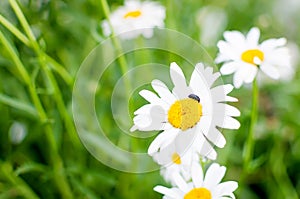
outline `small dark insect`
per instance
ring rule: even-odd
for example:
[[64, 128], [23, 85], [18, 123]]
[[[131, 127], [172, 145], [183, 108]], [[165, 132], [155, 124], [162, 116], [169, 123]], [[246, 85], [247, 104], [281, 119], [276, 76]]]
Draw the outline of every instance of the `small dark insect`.
[[188, 95], [188, 97], [197, 101], [200, 102], [200, 98], [196, 95], [195, 94], [192, 94]]

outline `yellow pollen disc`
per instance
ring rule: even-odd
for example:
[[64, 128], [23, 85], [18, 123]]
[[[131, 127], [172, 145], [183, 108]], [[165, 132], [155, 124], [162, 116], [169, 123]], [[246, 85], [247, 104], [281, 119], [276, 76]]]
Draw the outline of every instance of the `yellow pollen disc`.
[[212, 199], [211, 193], [208, 189], [204, 188], [195, 188], [193, 189], [184, 196], [184, 199]]
[[179, 155], [177, 155], [179, 154], [175, 152], [174, 154], [173, 152], [172, 159], [173, 163], [177, 164], [181, 164], [181, 159]]
[[185, 99], [179, 100], [172, 104], [168, 112], [168, 120], [173, 127], [178, 128], [179, 128], [184, 131], [196, 125], [199, 121], [202, 115], [202, 105], [197, 101], [193, 99], [189, 98]]
[[142, 13], [140, 10], [134, 10], [136, 11], [131, 11], [125, 14], [124, 17], [126, 19], [130, 17], [132, 18], [136, 18], [140, 16]]
[[264, 60], [264, 53], [261, 51], [257, 49], [250, 49], [252, 50], [248, 50], [242, 53], [241, 58], [244, 61], [251, 64], [256, 65], [254, 62], [254, 58], [257, 57], [262, 61]]

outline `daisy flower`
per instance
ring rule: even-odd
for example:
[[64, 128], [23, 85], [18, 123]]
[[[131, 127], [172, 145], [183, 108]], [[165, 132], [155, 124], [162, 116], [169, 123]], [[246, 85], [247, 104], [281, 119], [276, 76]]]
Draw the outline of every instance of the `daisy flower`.
[[217, 127], [232, 129], [239, 129], [240, 123], [232, 117], [241, 115], [239, 110], [231, 106], [223, 103], [227, 101], [237, 101], [237, 99], [226, 95], [232, 91], [233, 86], [229, 84], [225, 85], [221, 85], [211, 88], [214, 83], [220, 76], [219, 72], [213, 73], [212, 67], [206, 67], [201, 63], [196, 65], [191, 77], [189, 85], [187, 85], [185, 77], [179, 66], [173, 62], [170, 67], [170, 74], [174, 87], [171, 92], [165, 84], [158, 80], [153, 80], [151, 84], [157, 95], [149, 90], [143, 90], [138, 93], [149, 102], [134, 112], [135, 116], [133, 119], [134, 124], [130, 131], [138, 130], [143, 131], [151, 131], [155, 130], [162, 131], [154, 140], [150, 145], [148, 149], [148, 154], [152, 156], [156, 153], [175, 141], [176, 137], [182, 133], [185, 138], [190, 140], [190, 146], [195, 148], [199, 154], [210, 159], [215, 159], [217, 155], [210, 143], [223, 148], [226, 142], [224, 137], [220, 132]]
[[161, 175], [164, 177], [165, 181], [174, 184], [172, 180], [172, 176], [174, 173], [178, 173], [183, 177], [185, 181], [187, 181], [191, 179], [191, 165], [196, 164], [198, 164], [199, 160], [199, 157], [191, 147], [190, 148], [186, 147], [189, 145], [190, 140], [186, 139], [183, 135], [181, 139], [175, 139], [178, 141], [173, 142], [169, 145], [153, 155], [153, 159], [160, 165], [162, 166], [161, 170]]
[[220, 72], [224, 75], [226, 75], [234, 73], [233, 79], [233, 83], [236, 88], [240, 88], [243, 83], [249, 83], [253, 81], [256, 76], [259, 69], [268, 76], [274, 79], [280, 79], [280, 70], [285, 70], [285, 68], [290, 68], [290, 58], [288, 48], [284, 46], [287, 42], [285, 38], [273, 39], [269, 39], [259, 44], [260, 32], [258, 28], [254, 27], [248, 33], [246, 37], [241, 33], [237, 31], [226, 31], [224, 34], [225, 41], [218, 41], [218, 47], [220, 52], [218, 56], [215, 61], [218, 63], [224, 62], [223, 66], [221, 67]]
[[175, 183], [176, 181], [176, 186], [172, 188], [168, 188], [160, 185], [153, 188], [155, 191], [164, 194], [164, 199], [196, 199], [194, 198], [201, 199], [218, 199], [229, 198], [236, 199], [233, 193], [238, 187], [238, 183], [234, 181], [229, 181], [220, 183], [226, 172], [226, 168], [214, 162], [208, 169], [204, 177], [203, 171], [200, 165], [193, 165], [192, 170], [192, 182], [186, 183], [182, 177], [175, 172], [173, 176]]
[[[123, 39], [132, 39], [137, 37], [142, 34], [145, 38], [149, 38], [153, 36], [153, 27], [164, 27], [165, 12], [165, 8], [157, 2], [146, 1], [142, 2], [138, 0], [126, 0], [125, 5], [121, 7], [116, 10], [109, 16], [109, 20], [115, 34], [120, 36]], [[104, 20], [102, 23], [103, 32], [105, 36], [109, 36], [112, 32], [108, 21]]]

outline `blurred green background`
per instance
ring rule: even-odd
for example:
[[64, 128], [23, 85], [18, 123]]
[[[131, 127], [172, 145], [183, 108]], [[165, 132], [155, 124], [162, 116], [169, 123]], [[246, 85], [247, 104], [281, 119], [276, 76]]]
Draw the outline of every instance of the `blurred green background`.
[[[21, 0], [17, 2], [29, 23], [27, 31], [8, 0], [1, 0], [0, 5], [1, 22], [0, 29], [0, 113], [0, 198], [159, 198], [163, 197], [152, 190], [155, 185], [160, 184], [167, 185], [160, 176], [158, 171], [142, 174], [133, 174], [116, 171], [97, 161], [81, 144], [75, 130], [72, 117], [72, 90], [76, 73], [84, 59], [92, 49], [104, 40], [100, 24], [104, 17], [100, 0]], [[224, 149], [218, 149], [218, 162], [228, 168], [225, 180], [235, 180], [239, 182], [239, 188], [235, 193], [237, 198], [248, 199], [264, 198], [281, 199], [298, 199], [300, 194], [300, 88], [299, 67], [300, 21], [300, 2], [296, 0], [226, 0], [222, 1], [212, 0], [165, 0], [160, 2], [167, 10], [166, 27], [182, 32], [202, 44], [211, 56], [216, 57], [217, 49], [216, 44], [225, 30], [238, 30], [246, 33], [254, 25], [261, 29], [261, 39], [286, 37], [293, 56], [293, 64], [295, 71], [284, 81], [265, 81], [260, 83], [259, 116], [255, 134], [256, 145], [250, 173], [242, 180], [242, 154], [249, 126], [251, 105], [251, 88], [245, 86], [241, 89], [233, 91], [231, 95], [239, 98], [239, 102], [235, 104], [241, 111], [242, 115], [238, 119], [241, 123], [241, 128], [237, 131], [223, 131], [228, 143]], [[101, 89], [101, 96], [105, 96], [96, 106], [100, 119], [110, 133], [109, 137], [117, 144], [130, 148], [133, 140], [129, 137], [120, 140], [121, 134], [113, 119], [108, 99], [115, 83], [122, 74], [117, 67], [111, 67], [104, 75], [105, 87]], [[146, 141], [135, 138], [133, 143], [138, 142], [136, 150], [145, 151], [152, 138]], [[139, 56], [127, 55], [128, 66], [133, 67], [138, 63], [144, 63]], [[145, 103], [136, 93], [131, 101], [134, 104], [131, 111]], [[19, 38], [6, 28], [6, 19], [12, 24], [20, 31]], [[111, 11], [123, 4], [123, 1], [108, 1]], [[153, 59], [157, 62], [167, 64], [164, 56], [157, 53]], [[26, 70], [28, 77], [19, 71], [23, 66]], [[225, 77], [224, 82], [230, 82], [231, 77]], [[36, 39], [30, 37], [31, 30]], [[43, 107], [36, 108], [39, 103]], [[22, 139], [24, 131], [27, 135]]]

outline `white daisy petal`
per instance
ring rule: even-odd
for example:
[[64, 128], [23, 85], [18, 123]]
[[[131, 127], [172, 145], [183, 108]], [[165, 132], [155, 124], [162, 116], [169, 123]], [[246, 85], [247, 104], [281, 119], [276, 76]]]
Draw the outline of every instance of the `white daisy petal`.
[[192, 175], [192, 181], [194, 185], [194, 187], [201, 187], [203, 183], [203, 172], [202, 168], [200, 164], [195, 164], [193, 165], [192, 166], [192, 171], [191, 169]]
[[163, 186], [155, 186], [154, 189], [154, 191], [158, 192], [172, 198], [177, 199], [177, 198], [180, 199], [176, 193], [169, 188], [167, 188]]
[[225, 99], [225, 101], [230, 102], [238, 102], [238, 99], [230, 96], [226, 96]]
[[262, 64], [261, 67], [261, 69], [265, 74], [274, 79], [279, 79], [280, 75], [279, 70], [274, 67], [270, 65], [264, 64]]
[[219, 184], [224, 176], [226, 171], [226, 168], [217, 164], [218, 163], [213, 163], [208, 169], [205, 176], [204, 181], [204, 187], [211, 189]]
[[220, 53], [222, 53], [224, 57], [227, 57], [229, 59], [234, 60], [238, 58], [238, 56], [234, 49], [232, 49], [232, 48], [229, 44], [224, 41], [219, 41], [217, 45], [219, 49]]
[[215, 58], [215, 63], [219, 64], [220, 63], [230, 61], [230, 58], [226, 56], [223, 54], [219, 53], [217, 56], [216, 60]]
[[234, 181], [226, 181], [228, 182], [224, 182], [217, 185], [216, 188], [217, 192], [216, 197], [226, 196], [230, 196], [231, 198], [235, 198], [235, 196], [231, 193], [234, 192], [238, 187], [238, 183]]
[[156, 103], [160, 100], [158, 96], [152, 92], [147, 90], [143, 90], [138, 93], [146, 100], [151, 103]]
[[206, 157], [211, 160], [215, 160], [217, 158], [217, 154], [215, 150], [207, 140], [206, 140], [203, 136], [202, 141], [201, 140], [197, 140], [195, 143], [196, 145], [194, 146], [198, 148], [197, 149], [200, 155], [203, 155], [201, 156]]
[[178, 173], [174, 173], [173, 176], [173, 180], [179, 189], [183, 190], [184, 192], [188, 192], [189, 190], [189, 188], [187, 184], [184, 180]]
[[228, 62], [221, 66], [223, 67], [220, 68], [220, 72], [224, 75], [232, 74], [233, 73], [238, 69], [238, 64], [234, 61], [230, 61], [232, 62]]
[[265, 41], [260, 44], [260, 48], [265, 51], [269, 51], [275, 48], [286, 45], [287, 41], [286, 38], [280, 38], [278, 39], [269, 39]]
[[206, 69], [203, 63], [198, 63], [195, 68], [201, 72], [202, 72], [207, 83], [207, 86], [210, 88], [213, 84], [221, 75], [219, 72], [214, 73], [212, 67], [206, 67]]
[[231, 117], [227, 116], [225, 116], [224, 119], [223, 123], [219, 123], [218, 126], [226, 129], [238, 129], [240, 128], [240, 124], [239, 121]]
[[170, 73], [172, 81], [174, 85], [173, 91], [172, 91], [175, 96], [180, 99], [185, 98], [191, 93], [191, 89], [187, 86], [185, 77], [182, 71], [178, 65], [174, 62], [172, 62], [170, 68]]
[[208, 140], [209, 140], [217, 146], [217, 147], [222, 148], [225, 146], [226, 142], [226, 140], [222, 133], [217, 129], [215, 128], [211, 128], [209, 132], [205, 135]]
[[153, 141], [150, 145], [148, 149], [148, 154], [151, 156], [156, 152], [163, 146], [165, 146], [167, 145], [175, 139], [177, 134], [179, 130], [177, 129], [172, 128], [167, 130], [166, 130], [160, 133]]
[[247, 35], [246, 38], [247, 41], [249, 46], [254, 47], [258, 45], [260, 34], [260, 32], [258, 28], [255, 27], [251, 29], [250, 30]]
[[233, 79], [233, 83], [235, 87], [236, 88], [240, 88], [242, 85], [244, 81], [244, 79], [243, 79], [245, 75], [244, 76], [245, 71], [241, 69], [240, 69], [234, 74]]
[[167, 100], [167, 103], [170, 104], [174, 103], [175, 100], [176, 102], [176, 99], [169, 90], [167, 86], [162, 82], [158, 80], [153, 80], [151, 84], [153, 88], [158, 94], [162, 99]]
[[245, 39], [245, 36], [241, 33], [237, 31], [226, 31], [225, 33], [224, 31], [224, 36], [225, 40], [231, 44], [232, 46], [237, 47], [244, 43]]
[[230, 105], [226, 104], [225, 105], [225, 109], [226, 115], [231, 116], [237, 117], [240, 116], [240, 111], [236, 108]]
[[245, 77], [244, 81], [245, 83], [249, 83], [253, 82], [253, 81], [257, 74], [258, 68], [257, 70], [256, 66], [252, 66], [250, 67], [249, 67], [247, 71], [248, 73], [249, 74]]

